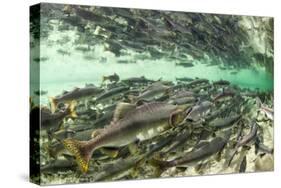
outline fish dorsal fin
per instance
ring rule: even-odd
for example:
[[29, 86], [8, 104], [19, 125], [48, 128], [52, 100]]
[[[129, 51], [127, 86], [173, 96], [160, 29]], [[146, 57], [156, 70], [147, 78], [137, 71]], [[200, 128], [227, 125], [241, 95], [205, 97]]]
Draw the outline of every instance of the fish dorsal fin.
[[144, 92], [151, 90], [155, 90], [156, 88], [156, 90], [161, 89], [168, 88], [166, 89], [170, 88], [162, 83], [164, 82], [158, 81], [154, 83], [147, 87]]
[[138, 100], [135, 104], [137, 106], [139, 106], [149, 103], [149, 101], [142, 99]]
[[66, 94], [70, 91], [65, 90], [63, 90], [62, 94]]
[[81, 88], [78, 87], [74, 87], [73, 91], [77, 91]]
[[128, 103], [120, 102], [122, 103], [118, 103], [115, 110], [113, 118], [113, 122], [115, 122], [121, 119], [130, 111], [136, 108], [136, 106], [137, 105]]

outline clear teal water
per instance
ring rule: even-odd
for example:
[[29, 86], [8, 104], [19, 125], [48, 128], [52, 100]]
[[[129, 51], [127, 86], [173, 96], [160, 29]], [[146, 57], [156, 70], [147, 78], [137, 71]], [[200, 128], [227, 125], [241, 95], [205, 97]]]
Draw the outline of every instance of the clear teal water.
[[[49, 91], [47, 95], [42, 97], [42, 101], [43, 103], [47, 102], [47, 97], [58, 95], [64, 90], [70, 90], [74, 87], [82, 87], [87, 83], [92, 83], [96, 85], [101, 84], [102, 76], [117, 73], [120, 77], [120, 79], [125, 79], [131, 77], [137, 77], [144, 76], [147, 78], [156, 80], [160, 78], [164, 80], [176, 81], [175, 79], [180, 77], [199, 78], [205, 78], [214, 81], [222, 79], [226, 80], [243, 88], [255, 89], [258, 88], [264, 91], [273, 91], [273, 75], [265, 70], [265, 68], [257, 66], [250, 69], [244, 69], [236, 70], [238, 74], [230, 74], [235, 70], [231, 69], [223, 70], [219, 68], [221, 66], [207, 66], [206, 62], [194, 62], [195, 67], [186, 67], [176, 66], [177, 61], [169, 61], [165, 59], [153, 60], [134, 58], [136, 54], [133, 52], [129, 52], [130, 55], [115, 57], [111, 52], [105, 51], [102, 46], [91, 47], [90, 51], [83, 53], [74, 49], [78, 46], [72, 45], [77, 38], [76, 31], [58, 32], [55, 28], [50, 34], [47, 40], [42, 40], [40, 44], [40, 57], [48, 60], [40, 62], [40, 82], [41, 90]], [[56, 41], [67, 37], [69, 40], [66, 44], [60, 45], [56, 44]], [[131, 60], [136, 61], [136, 63], [126, 64], [117, 63], [118, 60]], [[58, 49], [62, 49], [70, 53], [70, 55], [62, 55], [57, 52]], [[33, 61], [31, 67], [35, 72], [39, 65], [39, 64]], [[107, 58], [106, 62], [101, 61], [102, 58]], [[91, 58], [85, 59], [86, 56]], [[31, 89], [33, 87], [31, 82]]]

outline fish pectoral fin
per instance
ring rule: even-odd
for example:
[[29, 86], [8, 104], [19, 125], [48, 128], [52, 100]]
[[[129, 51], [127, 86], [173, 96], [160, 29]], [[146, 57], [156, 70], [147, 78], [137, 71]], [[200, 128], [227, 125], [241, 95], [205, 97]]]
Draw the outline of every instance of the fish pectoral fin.
[[118, 156], [119, 152], [120, 151], [116, 148], [111, 148], [103, 147], [105, 148], [101, 148], [100, 151], [104, 154], [112, 158], [116, 158]]
[[124, 118], [125, 115], [130, 111], [136, 108], [136, 105], [128, 103], [120, 102], [122, 103], [118, 103], [114, 112], [113, 121], [117, 121], [123, 118]]

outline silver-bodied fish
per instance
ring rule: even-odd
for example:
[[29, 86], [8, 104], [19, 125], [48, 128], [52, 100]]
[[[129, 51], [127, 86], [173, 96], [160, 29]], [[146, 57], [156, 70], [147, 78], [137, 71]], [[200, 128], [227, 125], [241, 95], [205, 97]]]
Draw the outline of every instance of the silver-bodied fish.
[[79, 88], [75, 88], [74, 90], [67, 92], [67, 91], [65, 92], [61, 95], [54, 97], [50, 97], [51, 108], [52, 112], [56, 112], [55, 111], [57, 107], [58, 103], [67, 103], [74, 100], [77, 100], [85, 98], [101, 93], [104, 90], [93, 86], [88, 86], [90, 87]]
[[268, 107], [261, 102], [260, 98], [257, 97], [256, 100], [256, 102], [261, 112], [262, 111], [266, 115], [268, 119], [273, 120], [274, 116], [274, 111], [273, 109]]
[[188, 109], [186, 118], [184, 119], [187, 120], [193, 121], [197, 121], [199, 120], [205, 116], [210, 112], [211, 108], [213, 105], [214, 104], [208, 101], [204, 101], [200, 103], [195, 105], [192, 107]]
[[84, 173], [88, 171], [89, 161], [92, 155], [93, 151], [99, 148], [104, 147], [118, 147], [130, 144], [138, 140], [146, 140], [158, 135], [162, 132], [166, 130], [171, 126], [174, 126], [180, 124], [184, 118], [185, 113], [184, 110], [185, 106], [179, 106], [163, 103], [157, 102], [153, 102], [137, 107], [132, 107], [129, 111], [129, 105], [131, 104], [126, 105], [127, 112], [124, 111], [122, 107], [124, 104], [117, 107], [114, 119], [116, 119], [98, 135], [92, 139], [88, 141], [80, 141], [72, 139], [67, 139], [63, 141], [64, 145], [69, 151], [75, 155], [77, 162]]
[[72, 101], [64, 110], [57, 112], [53, 113], [47, 108], [41, 108], [40, 110], [41, 116], [41, 128], [44, 129], [48, 130], [53, 129], [55, 130], [59, 128], [59, 126], [64, 118], [68, 116], [71, 117], [76, 118], [77, 116], [76, 112], [75, 111], [76, 102], [74, 101]]
[[158, 167], [163, 170], [167, 168], [169, 168], [175, 166], [189, 165], [192, 163], [196, 162], [201, 161], [217, 153], [222, 150], [227, 143], [230, 137], [231, 133], [231, 129], [227, 130], [224, 134], [225, 135], [217, 137], [213, 139], [209, 142], [202, 144], [202, 146], [198, 147], [191, 151], [187, 153], [182, 157], [169, 161], [161, 161], [154, 159], [150, 162], [155, 166]]

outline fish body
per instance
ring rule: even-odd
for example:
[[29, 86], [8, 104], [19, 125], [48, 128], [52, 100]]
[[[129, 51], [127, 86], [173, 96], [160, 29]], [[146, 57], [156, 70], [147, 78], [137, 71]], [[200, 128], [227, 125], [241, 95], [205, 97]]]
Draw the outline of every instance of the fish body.
[[50, 100], [52, 112], [53, 112], [56, 110], [58, 103], [65, 103], [75, 100], [79, 100], [85, 98], [101, 93], [103, 90], [99, 88], [91, 86], [92, 87], [79, 88], [75, 88], [74, 90], [67, 92], [62, 93], [64, 94], [55, 97], [51, 97]]
[[130, 85], [135, 84], [142, 84], [155, 82], [152, 80], [150, 80], [146, 78], [143, 76], [139, 77], [134, 77], [123, 80], [121, 81], [123, 82]]
[[149, 101], [155, 99], [155, 98], [160, 97], [164, 94], [168, 92], [169, 87], [164, 85], [160, 82], [157, 82], [147, 87], [146, 90], [137, 97], [135, 99], [133, 96], [133, 100], [137, 101], [142, 100], [147, 100]]
[[250, 132], [246, 135], [240, 140], [238, 142], [236, 148], [237, 146], [237, 148], [245, 145], [252, 141], [257, 135], [258, 127], [257, 123], [256, 122], [252, 122], [252, 124]]
[[107, 80], [111, 82], [118, 82], [120, 78], [119, 77], [115, 72], [113, 75], [105, 76], [104, 75], [102, 80], [103, 82]]
[[77, 104], [73, 101], [67, 108], [61, 111], [53, 113], [48, 109], [46, 108], [41, 108], [40, 110], [41, 116], [41, 129], [46, 130], [54, 129], [54, 130], [58, 129], [64, 118], [68, 116], [71, 117], [75, 118], [77, 117], [76, 113], [74, 109], [76, 105]]
[[254, 121], [253, 120], [251, 127], [251, 128], [248, 134], [243, 137], [239, 140], [238, 141], [233, 152], [230, 155], [230, 157], [228, 161], [228, 167], [231, 164], [232, 160], [236, 153], [237, 153], [238, 149], [239, 148], [250, 143], [251, 142], [255, 139], [257, 135], [258, 127], [257, 123]]
[[176, 66], [189, 67], [193, 67], [195, 65], [192, 63], [177, 63]]
[[230, 82], [226, 80], [219, 80], [214, 82], [213, 81], [213, 85], [218, 85], [216, 86], [223, 85], [230, 85]]
[[273, 109], [268, 107], [262, 103], [260, 99], [257, 97], [256, 100], [256, 102], [260, 110], [261, 111], [266, 114], [267, 117], [271, 120], [273, 120], [274, 116], [274, 111]]
[[192, 107], [188, 110], [186, 118], [185, 118], [186, 120], [197, 121], [199, 120], [210, 112], [210, 110], [213, 105], [214, 104], [208, 101], [204, 101]]
[[188, 86], [192, 86], [205, 83], [209, 83], [209, 80], [205, 79], [196, 79], [192, 81], [187, 84]]
[[80, 167], [83, 172], [87, 172], [88, 168], [88, 163], [94, 150], [103, 147], [118, 147], [122, 146], [127, 145], [138, 140], [144, 140], [149, 139], [159, 134], [164, 131], [176, 122], [179, 123], [179, 121], [183, 120], [184, 118], [173, 113], [179, 110], [179, 106], [163, 103], [154, 102], [154, 103], [145, 104], [134, 109], [130, 111], [122, 118], [118, 120], [114, 121], [107, 127], [98, 135], [92, 139], [86, 142], [71, 139], [67, 139], [63, 141], [66, 148], [75, 155], [78, 163]]
[[193, 78], [183, 77], [181, 78], [176, 78], [177, 81], [188, 82], [195, 80]]
[[224, 89], [224, 91], [216, 95], [213, 99], [214, 102], [218, 102], [227, 100], [228, 99], [232, 99], [235, 95], [236, 93], [233, 91], [225, 91]]
[[107, 20], [107, 18], [100, 15], [96, 14], [92, 11], [90, 11], [80, 8], [76, 6], [71, 6], [74, 8], [75, 12], [77, 15], [77, 16], [81, 17], [86, 20], [93, 21], [96, 23], [102, 23]]
[[156, 160], [151, 163], [154, 163], [156, 167], [157, 166], [163, 169], [175, 166], [182, 166], [189, 165], [196, 162], [201, 161], [217, 153], [223, 149], [225, 145], [228, 141], [231, 134], [229, 129], [228, 131], [227, 129], [224, 136], [220, 137], [220, 136], [215, 138], [208, 142], [203, 144], [199, 147], [187, 153], [182, 157], [175, 159], [171, 161], [158, 161]]
[[113, 88], [100, 94], [95, 100], [96, 102], [101, 103], [105, 101], [109, 100], [116, 96], [121, 94], [126, 91], [129, 90], [129, 87], [125, 86], [121, 86], [119, 87]]
[[180, 97], [182, 98], [178, 98], [170, 100], [169, 103], [179, 105], [190, 103], [192, 103], [196, 101], [196, 98], [194, 97]]
[[241, 116], [237, 114], [231, 116], [230, 117], [224, 118], [222, 118], [216, 119], [210, 122], [209, 125], [210, 127], [219, 128], [224, 128], [232, 125], [239, 120]]
[[40, 171], [43, 173], [52, 173], [60, 171], [62, 171], [75, 170], [77, 167], [77, 165], [74, 160], [71, 160], [61, 159], [59, 160], [55, 160], [51, 163], [44, 166], [40, 167]]
[[195, 95], [194, 92], [190, 91], [179, 91], [173, 95], [169, 98], [174, 99], [185, 97], [193, 97]]

